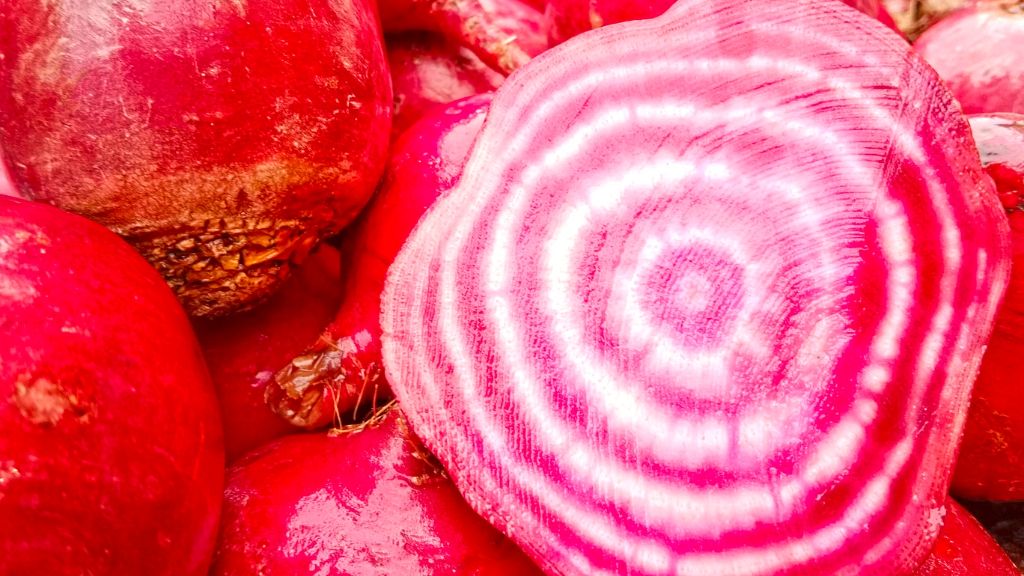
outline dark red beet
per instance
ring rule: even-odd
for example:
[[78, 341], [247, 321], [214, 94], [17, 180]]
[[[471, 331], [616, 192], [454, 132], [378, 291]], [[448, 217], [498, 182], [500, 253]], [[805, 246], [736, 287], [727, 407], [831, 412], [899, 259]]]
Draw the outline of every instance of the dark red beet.
[[229, 462], [250, 450], [297, 429], [268, 409], [265, 400], [265, 388], [273, 379], [274, 372], [301, 352], [330, 322], [340, 303], [339, 254], [333, 247], [324, 246], [309, 258], [270, 300], [256, 309], [226, 318], [209, 321], [196, 321], [196, 328], [220, 403], [225, 435], [225, 452]]
[[395, 103], [395, 111], [392, 130], [393, 136], [398, 137], [427, 112], [459, 99], [495, 90], [505, 78], [485, 65], [468, 49], [457, 45], [436, 34], [424, 32], [408, 32], [391, 36], [386, 39]]
[[370, 0], [259, 0], [204, 2], [169, 0], [154, 3], [14, 0], [0, 0], [0, 136], [22, 193], [97, 220], [127, 238], [158, 268], [193, 315], [215, 315], [255, 304], [277, 289], [292, 261], [300, 260], [314, 243], [346, 225], [368, 201], [385, 164], [392, 103], [379, 25]]
[[970, 117], [971, 124], [983, 164], [995, 182], [1003, 204], [1008, 211], [1011, 230], [1013, 264], [1009, 286], [975, 384], [952, 488], [955, 494], [968, 499], [1001, 501], [1024, 500], [1024, 390], [1020, 383], [1024, 368], [1024, 196], [1024, 115], [1004, 114]]
[[543, 28], [542, 14], [534, 7], [519, 0], [377, 0], [385, 33], [415, 30], [437, 32], [455, 43], [466, 47], [477, 55], [481, 61], [495, 70], [507, 75], [547, 48], [548, 44]]
[[101, 226], [42, 204], [0, 196], [0, 474], [0, 574], [62, 576], [102, 575], [205, 576], [214, 547], [223, 483], [223, 448], [215, 399], [201, 353], [184, 312], [164, 282], [131, 247]]
[[[552, 44], [557, 44], [583, 32], [611, 24], [633, 20], [652, 18], [663, 14], [676, 0], [548, 0], [545, 16], [548, 21], [549, 37]], [[894, 30], [898, 30], [895, 23], [879, 0], [840, 0], [847, 4], [882, 22]]]
[[391, 396], [383, 375], [380, 354], [380, 297], [389, 265], [422, 215], [438, 196], [457, 182], [473, 142], [482, 125], [491, 96], [484, 94], [458, 101], [438, 110], [419, 121], [396, 144], [381, 190], [347, 237], [343, 249], [346, 256], [345, 270], [354, 271], [347, 275], [342, 304], [332, 324], [310, 349], [280, 372], [267, 389], [267, 399], [271, 408], [293, 423], [308, 428], [319, 428], [329, 425], [339, 413], [345, 415], [364, 404]]
[[983, 6], [964, 8], [948, 16], [924, 32], [915, 44], [916, 49], [936, 70], [945, 81], [961, 104], [965, 113], [1006, 112], [1024, 113], [1024, 57], [1021, 50], [1024, 45], [1024, 15], [1018, 2], [1011, 7]]
[[398, 409], [391, 409], [355, 430], [334, 436], [323, 434], [289, 436], [264, 447], [240, 460], [229, 472], [221, 539], [211, 576], [291, 576], [310, 574], [321, 576], [540, 576], [540, 572], [518, 548], [472, 511], [438, 465], [409, 432]]
[[1020, 574], [1015, 565], [995, 540], [971, 514], [955, 501], [948, 499], [942, 522], [942, 528], [930, 555], [917, 571], [914, 576], [1019, 576]]

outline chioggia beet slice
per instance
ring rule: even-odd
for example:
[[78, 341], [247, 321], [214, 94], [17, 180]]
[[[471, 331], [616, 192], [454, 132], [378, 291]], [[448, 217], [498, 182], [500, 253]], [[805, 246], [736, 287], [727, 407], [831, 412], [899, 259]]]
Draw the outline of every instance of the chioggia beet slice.
[[263, 301], [281, 284], [292, 262], [300, 261], [318, 239], [334, 234], [353, 219], [370, 197], [386, 162], [392, 102], [380, 27], [371, 1], [288, 0], [119, 2], [0, 0], [0, 137], [22, 193], [98, 221], [128, 239], [162, 273], [193, 316], [222, 315]]
[[[616, 23], [659, 16], [674, 4], [675, 0], [548, 0], [545, 16], [548, 21], [549, 37], [552, 44], [556, 44], [586, 31]], [[894, 30], [898, 30], [892, 18], [879, 0], [840, 0], [847, 4], [882, 22]]]
[[1012, 271], [1008, 290], [999, 312], [974, 389], [952, 486], [954, 493], [961, 497], [975, 500], [1014, 501], [1024, 500], [1024, 387], [1020, 384], [1024, 370], [1024, 210], [1024, 115], [1009, 114], [973, 115], [970, 121], [983, 164], [995, 183], [1010, 222], [1012, 247]]
[[923, 562], [935, 539], [973, 378], [1008, 278], [1009, 230], [991, 182], [982, 172], [966, 120], [939, 79], [900, 37], [837, 2], [683, 0], [657, 19], [631, 22], [583, 34], [539, 56], [499, 88], [459, 183], [426, 213], [391, 267], [381, 305], [385, 374], [414, 427], [475, 509], [516, 541], [552, 575], [906, 575]]
[[456, 100], [492, 91], [504, 81], [504, 76], [487, 67], [468, 49], [457, 45], [436, 34], [421, 32], [408, 32], [391, 36], [386, 39], [395, 102], [392, 135], [397, 138], [425, 114]]
[[39, 203], [0, 196], [0, 554], [0, 574], [14, 576], [150, 575], [155, 576], [205, 576], [214, 550], [224, 475], [224, 456], [216, 402], [201, 353], [184, 312], [158, 274], [126, 243], [99, 225]]
[[439, 466], [410, 433], [398, 409], [389, 409], [368, 423], [337, 435], [319, 434], [284, 437], [246, 456], [229, 470], [222, 535], [211, 576], [293, 576], [311, 574], [319, 576], [535, 576], [541, 574], [519, 548], [472, 511]]
[[967, 510], [950, 498], [947, 502], [939, 536], [928, 558], [916, 572], [914, 576], [1020, 576], [1020, 572], [1000, 546], [978, 521]]
[[422, 215], [438, 197], [457, 182], [474, 141], [483, 123], [491, 95], [483, 94], [454, 102], [430, 114], [415, 124], [395, 145], [381, 190], [347, 236], [343, 244], [344, 269], [352, 272], [346, 275], [341, 305], [333, 322], [311, 346], [278, 373], [275, 380], [267, 386], [266, 398], [272, 409], [296, 425], [311, 429], [325, 427], [338, 418], [352, 419], [360, 407], [392, 396], [383, 376], [380, 336], [380, 299], [389, 265]]
[[225, 451], [228, 462], [277, 437], [299, 430], [270, 410], [265, 401], [265, 388], [279, 368], [293, 359], [329, 325], [340, 302], [341, 288], [338, 251], [324, 244], [317, 252], [305, 261], [269, 301], [255, 309], [225, 318], [195, 322], [196, 330], [219, 398], [225, 435]]
[[931, 64], [948, 85], [966, 113], [1000, 113], [1005, 112], [1024, 113], [1024, 58], [1021, 51], [1024, 44], [1024, 12], [1019, 1], [1003, 6], [982, 3], [956, 11], [926, 30], [914, 44], [922, 57]]
[[548, 43], [543, 28], [543, 16], [537, 8], [519, 0], [377, 0], [384, 31], [389, 33], [416, 30], [436, 32], [453, 42], [469, 49], [491, 68], [506, 75], [517, 69], [548, 47]]

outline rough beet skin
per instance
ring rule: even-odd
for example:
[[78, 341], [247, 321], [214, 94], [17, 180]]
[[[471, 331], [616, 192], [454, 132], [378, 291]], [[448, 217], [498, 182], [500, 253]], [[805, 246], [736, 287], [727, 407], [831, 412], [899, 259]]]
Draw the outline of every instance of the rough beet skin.
[[381, 189], [369, 207], [346, 235], [342, 248], [346, 273], [342, 302], [332, 323], [305, 351], [282, 369], [267, 387], [267, 401], [273, 410], [296, 425], [311, 429], [324, 427], [340, 417], [345, 418], [363, 405], [373, 404], [392, 395], [383, 376], [381, 355], [380, 300], [388, 268], [419, 219], [438, 197], [458, 181], [472, 145], [482, 126], [491, 94], [482, 94], [452, 103], [424, 117], [396, 142]]
[[520, 550], [470, 509], [437, 463], [409, 432], [398, 409], [390, 409], [359, 428], [333, 436], [325, 434], [288, 436], [247, 455], [231, 468], [225, 493], [225, 510], [221, 539], [211, 576], [240, 576], [258, 573], [263, 576], [290, 576], [315, 573], [319, 576], [537, 576], [541, 575]]
[[202, 356], [185, 314], [161, 279], [133, 249], [101, 226], [42, 204], [0, 197], [0, 480], [0, 574], [61, 576], [102, 575], [205, 576], [214, 547], [223, 483], [223, 451], [216, 403]]
[[298, 260], [321, 238], [340, 230], [367, 202], [385, 164], [391, 109], [390, 85], [378, 21], [370, 1], [332, 2], [325, 0], [169, 1], [146, 4], [111, 2], [0, 0], [0, 136], [22, 194], [98, 220], [133, 243], [163, 274], [192, 315], [217, 315], [249, 306], [269, 296], [287, 273], [290, 261]]
[[225, 318], [195, 322], [195, 326], [218, 397], [224, 426], [225, 451], [228, 462], [275, 438], [299, 430], [268, 409], [264, 399], [264, 390], [278, 368], [292, 359], [329, 324], [339, 304], [341, 288], [338, 251], [332, 247], [324, 245], [304, 262], [269, 301], [255, 309]]

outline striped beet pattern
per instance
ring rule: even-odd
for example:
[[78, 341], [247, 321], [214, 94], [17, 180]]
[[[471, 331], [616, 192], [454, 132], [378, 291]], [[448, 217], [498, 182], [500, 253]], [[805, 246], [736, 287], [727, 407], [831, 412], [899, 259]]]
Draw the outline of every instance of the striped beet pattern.
[[384, 357], [387, 376], [416, 431], [444, 464], [471, 505], [530, 552], [551, 574], [646, 575], [907, 574], [924, 559], [937, 533], [966, 401], [1007, 277], [1008, 228], [990, 183], [983, 178], [967, 125], [947, 91], [899, 38], [835, 2], [682, 0], [660, 18], [611, 26], [582, 35], [537, 58], [500, 88], [459, 185], [426, 215], [392, 266], [383, 300]]

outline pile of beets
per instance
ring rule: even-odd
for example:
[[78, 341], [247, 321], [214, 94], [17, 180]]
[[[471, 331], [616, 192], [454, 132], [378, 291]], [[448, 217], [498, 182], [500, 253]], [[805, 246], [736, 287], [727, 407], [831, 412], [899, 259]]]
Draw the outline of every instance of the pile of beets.
[[1024, 566], [1024, 3], [1014, 0], [240, 0], [186, 1], [0, 0], [0, 576], [485, 576], [1010, 576]]

